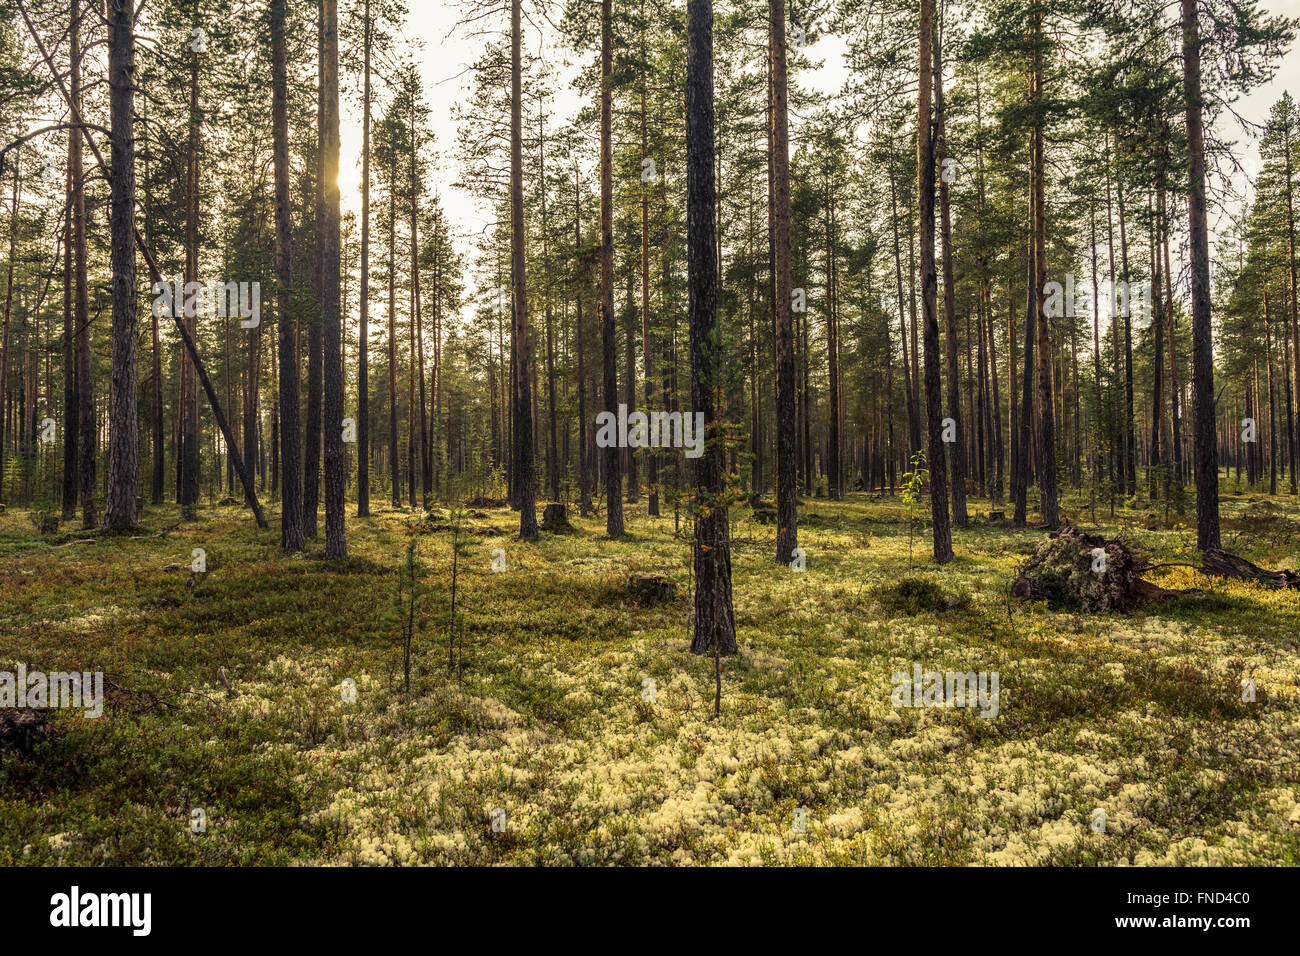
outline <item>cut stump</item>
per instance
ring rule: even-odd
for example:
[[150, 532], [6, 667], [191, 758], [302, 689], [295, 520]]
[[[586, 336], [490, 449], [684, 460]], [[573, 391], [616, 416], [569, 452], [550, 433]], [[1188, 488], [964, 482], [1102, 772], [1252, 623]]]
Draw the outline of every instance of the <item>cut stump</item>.
[[671, 601], [675, 595], [676, 587], [674, 582], [670, 579], [661, 575], [645, 574], [631, 574], [628, 580], [629, 591], [640, 604], [651, 604]]

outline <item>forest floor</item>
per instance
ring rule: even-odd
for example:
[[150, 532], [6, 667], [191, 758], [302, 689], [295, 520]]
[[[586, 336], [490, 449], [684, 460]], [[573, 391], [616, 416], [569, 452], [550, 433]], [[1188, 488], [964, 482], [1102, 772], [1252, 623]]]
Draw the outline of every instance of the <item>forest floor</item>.
[[[644, 500], [630, 509], [627, 540], [607, 541], [602, 518], [574, 519], [574, 532], [518, 543], [515, 514], [486, 508], [470, 519], [459, 581], [463, 667], [447, 670], [451, 549], [445, 513], [381, 510], [367, 521], [348, 516], [349, 561], [325, 564], [322, 539], [297, 558], [281, 555], [277, 520], [261, 532], [240, 508], [208, 508], [182, 525], [173, 506], [146, 509], [138, 538], [66, 530], [40, 538], [26, 512], [0, 513], [0, 670], [103, 670], [111, 688], [102, 718], [56, 711], [53, 735], [26, 757], [0, 756], [0, 864], [749, 864], [1299, 864], [1300, 848], [1300, 597], [1171, 567], [1150, 574], [1157, 584], [1203, 592], [1131, 614], [1078, 614], [1008, 599], [1009, 582], [1046, 533], [991, 525], [986, 501], [972, 501], [973, 525], [954, 531], [956, 560], [941, 570], [930, 564], [926, 529], [910, 543], [907, 505], [858, 494], [841, 503], [809, 498], [799, 512], [805, 572], [774, 564], [774, 528], [733, 510], [733, 572], [740, 656], [723, 660], [721, 718], [713, 719], [713, 660], [689, 654], [689, 539], [674, 535], [674, 517], [646, 518]], [[1300, 501], [1240, 493], [1229, 479], [1223, 499], [1223, 545], [1267, 567], [1300, 566]], [[1194, 561], [1194, 525], [1146, 502], [1110, 514], [1071, 497], [1063, 511], [1076, 524], [1135, 542], [1153, 562]], [[893, 673], [926, 670], [999, 673], [998, 715], [963, 707], [895, 707]], [[417, 608], [410, 694], [405, 693], [393, 601], [410, 534], [417, 533], [430, 591]], [[663, 573], [678, 582], [674, 600], [643, 607], [626, 592], [631, 572]], [[192, 548], [205, 549], [207, 573], [190, 574]], [[504, 549], [505, 571], [492, 573], [493, 548]], [[1243, 679], [1256, 682], [1256, 701], [1243, 701]], [[355, 681], [356, 701], [344, 702], [345, 680]]]

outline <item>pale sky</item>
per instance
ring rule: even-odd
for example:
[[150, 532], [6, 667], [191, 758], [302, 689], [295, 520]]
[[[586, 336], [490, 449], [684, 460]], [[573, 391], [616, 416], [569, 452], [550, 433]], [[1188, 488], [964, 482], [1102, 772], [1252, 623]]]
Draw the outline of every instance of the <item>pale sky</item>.
[[[469, 259], [475, 237], [489, 222], [488, 212], [469, 194], [453, 185], [460, 173], [456, 156], [456, 124], [452, 107], [468, 95], [470, 80], [468, 68], [485, 44], [485, 36], [470, 36], [456, 25], [461, 12], [453, 2], [414, 0], [403, 34], [419, 47], [410, 51], [421, 70], [438, 159], [432, 171], [432, 188], [437, 191], [452, 224], [457, 246]], [[840, 91], [848, 74], [843, 62], [844, 39], [826, 34], [807, 50], [813, 61], [822, 60], [821, 68], [798, 73], [800, 87], [830, 96]], [[1275, 77], [1236, 104], [1237, 111], [1253, 122], [1263, 122], [1271, 106], [1286, 88], [1300, 98], [1300, 51], [1293, 49], [1284, 59]], [[344, 207], [358, 213], [360, 198], [360, 112], [355, 103], [346, 103], [342, 120], [342, 156], [340, 180]], [[553, 91], [551, 103], [557, 125], [569, 121], [581, 104], [578, 96], [565, 81]], [[1252, 175], [1258, 170], [1258, 146], [1233, 129], [1223, 129], [1221, 134], [1238, 142], [1238, 159]], [[544, 38], [525, 19], [524, 46], [536, 55], [546, 41], [546, 54], [553, 62], [562, 58], [565, 51], [554, 48], [551, 37]], [[1300, 16], [1300, 0], [1261, 0], [1261, 7], [1272, 12]], [[497, 19], [479, 22], [477, 30], [494, 24], [504, 30], [508, 21], [504, 11]]]

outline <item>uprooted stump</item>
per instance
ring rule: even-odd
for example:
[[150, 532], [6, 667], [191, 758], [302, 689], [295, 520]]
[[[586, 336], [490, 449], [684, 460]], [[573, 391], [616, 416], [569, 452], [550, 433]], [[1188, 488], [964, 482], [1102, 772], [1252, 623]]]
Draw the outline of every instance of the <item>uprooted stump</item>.
[[36, 745], [49, 737], [50, 725], [48, 710], [33, 709], [0, 708], [0, 758], [10, 755], [15, 755], [21, 758], [29, 756]]
[[1087, 533], [1072, 527], [1067, 527], [1049, 537], [1022, 569], [1012, 586], [1013, 596], [1035, 600], [1045, 600], [1053, 607], [1092, 612], [1117, 610], [1126, 611], [1145, 603], [1180, 593], [1145, 582], [1139, 575], [1148, 568], [1144, 560], [1123, 543]]
[[1236, 578], [1255, 581], [1271, 588], [1282, 589], [1300, 588], [1300, 574], [1290, 569], [1275, 571], [1262, 568], [1237, 555], [1220, 549], [1210, 548], [1203, 553], [1203, 567], [1206, 573], [1217, 576]]
[[676, 585], [672, 580], [661, 575], [645, 574], [631, 574], [628, 580], [628, 589], [632, 596], [640, 603], [644, 605], [667, 602], [672, 600], [675, 595]]

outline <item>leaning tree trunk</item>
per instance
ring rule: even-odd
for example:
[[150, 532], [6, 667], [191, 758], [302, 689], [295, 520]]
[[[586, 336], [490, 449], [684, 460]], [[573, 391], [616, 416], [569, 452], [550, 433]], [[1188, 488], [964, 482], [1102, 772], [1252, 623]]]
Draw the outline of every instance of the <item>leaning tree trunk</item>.
[[134, 133], [133, 135], [134, 7], [131, 0], [110, 0], [108, 80], [111, 116], [110, 221], [110, 258], [112, 278], [112, 353], [110, 397], [109, 470], [104, 526], [112, 530], [133, 527], [138, 519], [136, 495], [138, 442], [136, 349], [138, 329], [136, 298]]
[[[197, 349], [195, 341], [183, 322], [176, 321], [176, 330], [202, 384], [214, 418], [234, 464], [235, 470], [250, 501], [257, 525], [263, 529], [267, 523], [254, 489], [251, 472], [245, 468], [221, 406]], [[70, 94], [61, 74], [54, 65], [51, 55], [34, 26], [24, 6], [20, 3], [18, 7], [28, 33], [45, 63], [64, 101], [69, 107], [73, 122], [84, 125], [82, 115], [76, 101]], [[132, 234], [135, 245], [144, 259], [154, 286], [164, 285], [160, 270], [141, 232], [132, 222]], [[102, 175], [107, 182], [111, 180], [109, 168], [94, 140], [87, 131], [83, 137]]]
[[694, 624], [691, 651], [698, 654], [712, 650], [729, 654], [737, 651], [732, 594], [725, 452], [715, 406], [721, 350], [717, 326], [718, 270], [715, 224], [714, 131], [712, 27], [712, 0], [688, 0], [688, 31], [686, 109], [688, 268], [692, 409], [705, 417], [705, 453], [695, 461]]
[[1181, 0], [1187, 138], [1190, 163], [1189, 202], [1189, 253], [1192, 281], [1193, 416], [1193, 452], [1197, 497], [1197, 547], [1202, 551], [1220, 546], [1217, 442], [1213, 386], [1213, 345], [1212, 340], [1206, 185], [1197, 0]]

